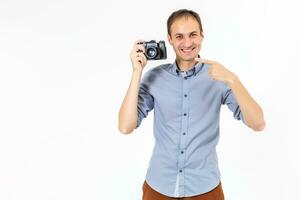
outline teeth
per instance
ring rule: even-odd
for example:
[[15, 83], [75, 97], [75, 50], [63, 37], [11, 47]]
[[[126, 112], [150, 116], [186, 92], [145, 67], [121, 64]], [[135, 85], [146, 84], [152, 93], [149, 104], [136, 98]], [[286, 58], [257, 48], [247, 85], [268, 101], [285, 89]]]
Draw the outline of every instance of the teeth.
[[187, 50], [182, 49], [182, 51], [186, 52], [190, 52], [194, 49], [185, 49]]
[[190, 52], [194, 50], [194, 48], [190, 49], [180, 49], [184, 52]]

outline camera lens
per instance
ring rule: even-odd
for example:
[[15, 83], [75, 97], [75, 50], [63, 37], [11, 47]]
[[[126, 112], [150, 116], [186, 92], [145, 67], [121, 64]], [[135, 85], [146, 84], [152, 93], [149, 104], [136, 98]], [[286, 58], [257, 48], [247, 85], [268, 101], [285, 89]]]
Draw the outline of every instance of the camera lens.
[[155, 58], [157, 54], [157, 50], [158, 49], [151, 47], [147, 49], [146, 53], [149, 59], [150, 58], [151, 60], [151, 58]]

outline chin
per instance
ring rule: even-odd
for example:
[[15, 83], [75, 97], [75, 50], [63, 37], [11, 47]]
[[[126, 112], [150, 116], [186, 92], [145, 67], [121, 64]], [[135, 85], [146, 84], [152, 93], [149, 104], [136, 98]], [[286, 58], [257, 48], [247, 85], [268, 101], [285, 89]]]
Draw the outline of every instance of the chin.
[[182, 55], [179, 56], [180, 60], [185, 61], [194, 61], [197, 56], [198, 58], [198, 53], [197, 55], [189, 56], [180, 56]]

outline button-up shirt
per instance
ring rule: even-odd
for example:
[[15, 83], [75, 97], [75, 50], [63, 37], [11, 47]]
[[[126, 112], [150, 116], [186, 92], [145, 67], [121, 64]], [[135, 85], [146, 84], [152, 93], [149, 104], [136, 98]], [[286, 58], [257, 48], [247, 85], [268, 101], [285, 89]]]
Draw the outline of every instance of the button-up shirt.
[[191, 69], [187, 71], [180, 71], [175, 61], [173, 64], [165, 64], [150, 69], [144, 74], [139, 87], [138, 102], [138, 119], [136, 128], [140, 126], [141, 122], [153, 108], [154, 112], [154, 122], [153, 131], [155, 143], [146, 176], [146, 181], [152, 188], [160, 193], [170, 197], [185, 197], [203, 194], [215, 188], [220, 183], [220, 174], [216, 149], [219, 138], [219, 122], [221, 106], [226, 104], [233, 113], [235, 119], [244, 121], [240, 108], [230, 88], [223, 82], [213, 80], [208, 73], [209, 65], [199, 62]]

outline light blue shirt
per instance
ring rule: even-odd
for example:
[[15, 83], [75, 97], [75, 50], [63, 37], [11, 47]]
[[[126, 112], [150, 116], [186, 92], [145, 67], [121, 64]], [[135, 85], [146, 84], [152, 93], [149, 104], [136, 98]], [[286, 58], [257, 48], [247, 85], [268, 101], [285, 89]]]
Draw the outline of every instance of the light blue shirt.
[[154, 109], [154, 124], [153, 129], [154, 133], [155, 143], [146, 176], [146, 182], [155, 190], [160, 193], [170, 197], [186, 197], [203, 194], [215, 188], [220, 183], [220, 174], [216, 149], [219, 138], [219, 119], [221, 106], [226, 104], [233, 113], [235, 119], [244, 121], [240, 108], [230, 88], [223, 82], [213, 80], [208, 73], [209, 65], [199, 62], [191, 69], [186, 72], [181, 72], [177, 66], [176, 61], [172, 64], [165, 64], [150, 69], [144, 74], [139, 87], [138, 104], [138, 117], [137, 128], [152, 109]]

